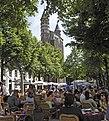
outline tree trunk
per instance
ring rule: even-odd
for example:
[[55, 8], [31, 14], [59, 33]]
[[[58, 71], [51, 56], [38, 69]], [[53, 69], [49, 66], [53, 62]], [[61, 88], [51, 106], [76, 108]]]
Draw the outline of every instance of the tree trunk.
[[22, 71], [20, 71], [21, 81], [21, 85], [20, 83], [21, 87], [21, 94], [24, 95], [24, 76]]
[[1, 82], [3, 82], [3, 77], [4, 65], [4, 60], [3, 56], [4, 50], [4, 46], [2, 46], [1, 55]]
[[107, 86], [109, 86], [109, 81], [108, 68], [108, 64], [107, 57], [104, 58], [105, 71], [106, 83]]
[[101, 73], [99, 71], [98, 78], [99, 82], [99, 86], [102, 87], [103, 86]]
[[1, 57], [1, 82], [3, 82], [3, 69], [4, 71], [3, 59]]
[[40, 70], [38, 73], [38, 81], [40, 81]]

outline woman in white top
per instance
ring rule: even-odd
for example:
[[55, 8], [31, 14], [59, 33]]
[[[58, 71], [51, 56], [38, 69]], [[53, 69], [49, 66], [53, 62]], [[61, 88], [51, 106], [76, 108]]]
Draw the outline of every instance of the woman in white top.
[[94, 101], [92, 97], [90, 97], [89, 91], [86, 91], [85, 93], [85, 97], [86, 101], [89, 101], [96, 110], [97, 106], [97, 105], [95, 101]]

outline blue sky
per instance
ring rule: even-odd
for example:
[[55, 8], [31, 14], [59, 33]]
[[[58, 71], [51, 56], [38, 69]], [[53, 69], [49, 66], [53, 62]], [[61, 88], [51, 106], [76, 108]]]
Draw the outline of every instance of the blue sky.
[[[44, 5], [39, 5], [38, 8], [38, 13], [36, 13], [34, 17], [30, 17], [28, 20], [30, 23], [31, 24], [29, 29], [32, 31], [33, 35], [37, 37], [38, 41], [39, 40], [41, 39], [40, 34], [41, 34], [40, 31], [41, 31], [40, 28], [40, 19], [44, 10]], [[64, 29], [63, 28], [61, 25], [61, 22], [59, 22], [59, 26], [61, 31], [61, 37], [63, 38], [64, 42], [64, 56], [65, 60], [68, 54], [69, 55], [71, 51], [71, 48], [69, 47], [65, 47], [65, 44], [70, 42], [71, 40], [72, 39], [66, 36], [65, 35], [63, 32]], [[55, 28], [57, 23], [57, 14], [52, 14], [54, 15], [50, 16], [49, 24], [50, 26], [50, 30], [53, 31], [54, 31]]]

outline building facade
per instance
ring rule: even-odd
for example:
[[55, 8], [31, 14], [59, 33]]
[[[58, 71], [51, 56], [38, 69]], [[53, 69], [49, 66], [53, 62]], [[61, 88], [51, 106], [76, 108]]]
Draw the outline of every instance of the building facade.
[[[20, 82], [21, 84], [21, 75], [19, 71], [20, 70], [14, 69], [15, 70], [10, 70], [7, 68], [6, 67], [3, 71], [3, 81], [6, 86], [9, 90], [20, 89], [20, 84], [21, 86]], [[23, 72], [24, 83], [25, 87], [31, 83], [33, 82], [33, 78], [26, 72], [24, 74]], [[0, 74], [1, 77], [1, 72]], [[0, 70], [1, 71], [1, 68]]]
[[63, 39], [61, 37], [61, 32], [58, 24], [59, 22], [58, 20], [54, 31], [49, 30], [49, 15], [47, 10], [45, 9], [42, 15], [41, 20], [41, 39], [42, 43], [46, 44], [45, 43], [47, 42], [54, 46], [54, 47], [59, 49], [62, 53], [64, 53], [63, 44]]

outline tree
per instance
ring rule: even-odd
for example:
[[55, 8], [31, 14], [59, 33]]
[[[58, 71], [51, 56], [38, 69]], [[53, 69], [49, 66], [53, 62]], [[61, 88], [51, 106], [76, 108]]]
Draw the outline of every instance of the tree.
[[84, 55], [83, 53], [84, 57], [83, 66], [86, 74], [86, 78], [93, 79], [98, 81], [98, 85], [100, 86], [104, 85], [105, 86], [109, 84], [108, 80], [109, 76], [108, 78], [108, 72], [109, 62], [108, 60], [109, 56], [108, 56], [105, 54], [98, 53], [94, 51], [84, 51]]
[[13, 60], [10, 61], [12, 62], [9, 62], [8, 66], [11, 66], [9, 67], [10, 69], [12, 65], [13, 68], [20, 68], [20, 65], [23, 65], [24, 66], [26, 71], [28, 71], [28, 69], [31, 64], [33, 60], [35, 51], [36, 51], [36, 47], [38, 47], [38, 45], [39, 45], [37, 40], [36, 37], [32, 36], [32, 35], [31, 31], [27, 30], [27, 28], [24, 29], [24, 30], [19, 33], [19, 40], [21, 45], [19, 45], [20, 49], [19, 50], [17, 54], [16, 52], [16, 56], [14, 56]]
[[[72, 47], [72, 51], [70, 55], [67, 58], [65, 62], [65, 67], [64, 67], [66, 71], [65, 71], [67, 75], [66, 75], [67, 77], [72, 75], [72, 77], [76, 77], [73, 79], [80, 77], [79, 79], [82, 79], [82, 77], [87, 80], [95, 80], [97, 81], [97, 85], [101, 86], [104, 85], [108, 85], [108, 81], [107, 81], [109, 77], [108, 76], [108, 66], [109, 68], [108, 62], [109, 64], [108, 60], [108, 56], [105, 54], [95, 52], [97, 51], [91, 50], [93, 51], [89, 50], [83, 49], [81, 44], [74, 42], [70, 42], [72, 43], [69, 43], [65, 46], [69, 46], [68, 45]], [[77, 69], [79, 65], [80, 64], [81, 64], [81, 68], [79, 68], [79, 71], [78, 76], [76, 72], [75, 74], [74, 71], [78, 72], [78, 71], [76, 71]], [[78, 56], [78, 51], [81, 54], [79, 55]], [[76, 53], [76, 58], [74, 58], [74, 57]], [[74, 48], [76, 47], [76, 52]], [[77, 60], [79, 60], [79, 64], [78, 62]]]
[[21, 44], [19, 37], [19, 32], [24, 31], [22, 30], [26, 28], [24, 27], [28, 27], [27, 17], [35, 14], [35, 13], [37, 9], [37, 0], [22, 0], [24, 1], [19, 0], [15, 1], [16, 0], [3, 0], [5, 1], [0, 0], [0, 32], [0, 41], [1, 39], [0, 48], [0, 52], [1, 68], [1, 82], [3, 79], [3, 71], [4, 65], [5, 65], [15, 57], [21, 48], [22, 45]]
[[84, 69], [82, 64], [83, 62], [83, 53], [81, 49], [77, 49], [77, 48], [76, 44], [75, 46], [72, 46], [72, 50], [70, 54], [67, 58], [64, 64], [64, 69], [66, 77], [71, 77], [76, 80], [77, 79], [83, 79], [85, 77], [84, 70], [82, 69]]
[[22, 0], [24, 1], [18, 0], [0, 0], [0, 18], [1, 16], [0, 23], [1, 27], [5, 27], [6, 26], [14, 28], [22, 29], [23, 27], [28, 25], [27, 18], [29, 16], [30, 16], [34, 15], [37, 10], [37, 6], [38, 0]]
[[2, 39], [1, 37], [2, 42], [1, 40], [0, 53], [1, 67], [1, 80], [3, 80], [3, 69], [7, 64], [9, 62], [15, 57], [18, 55], [16, 54], [20, 52], [18, 51], [22, 48], [21, 41], [20, 43], [18, 35], [15, 34], [16, 31], [14, 31], [16, 30], [10, 27], [6, 27], [8, 28], [4, 28], [1, 33], [2, 33]]
[[108, 9], [109, 4], [108, 0], [99, 0], [101, 1], [95, 0], [96, 1], [90, 0], [90, 2], [87, 0], [70, 1], [68, 0], [64, 1], [62, 0], [54, 2], [53, 0], [46, 0], [48, 4], [47, 8], [48, 8], [50, 13], [52, 13], [57, 12], [59, 16], [63, 23], [63, 25], [65, 28], [65, 32], [68, 36], [76, 38], [75, 39], [75, 40], [83, 44], [84, 48], [97, 51], [98, 52], [108, 54], [109, 52], [109, 40], [108, 35], [109, 23], [108, 19], [109, 17], [109, 7]]
[[[98, 76], [100, 72], [101, 74], [103, 70], [102, 71], [103, 64], [102, 59], [102, 55], [98, 54], [100, 53], [96, 53], [93, 51], [84, 51], [84, 60], [83, 64], [86, 75], [86, 78], [98, 80]], [[101, 80], [100, 78], [99, 80]]]
[[108, 38], [109, 30], [108, 32], [109, 26], [109, 4], [108, 0], [89, 0], [77, 0], [71, 1], [67, 0], [63, 1], [64, 0], [56, 1], [55, 2], [52, 0], [46, 0], [48, 4], [48, 8], [50, 13], [58, 12], [59, 17], [62, 21], [65, 28], [65, 32], [68, 36], [73, 37], [74, 37], [76, 41], [82, 43], [84, 47], [84, 48], [97, 51], [98, 52], [108, 54], [109, 52], [109, 36]]
[[[67, 0], [63, 1], [63, 0], [56, 1], [50, 0], [45, 0], [47, 3], [47, 7], [49, 11], [50, 14], [57, 12], [59, 16], [60, 19], [62, 20], [64, 28], [65, 28], [65, 34], [69, 36], [74, 38], [78, 43], [82, 44], [82, 48], [91, 53], [92, 51], [96, 51], [93, 53], [97, 53], [94, 55], [102, 54], [102, 58], [105, 54], [106, 58], [109, 56], [109, 30], [109, 4], [108, 0], [86, 0], [75, 0], [71, 1]], [[109, 73], [108, 60], [107, 62], [104, 58], [105, 61], [104, 61], [106, 65], [107, 80], [108, 82], [108, 71]]]
[[[29, 68], [31, 67], [34, 56], [34, 52], [36, 51], [36, 48], [38, 45], [37, 39], [34, 37], [32, 35], [31, 31], [27, 30], [27, 28], [23, 29], [23, 31], [19, 32], [19, 36], [16, 37], [16, 34], [12, 36], [11, 37], [12, 32], [9, 33], [7, 37], [8, 37], [7, 41], [6, 42], [3, 47], [5, 47], [4, 49], [2, 48], [2, 53], [3, 51], [2, 58], [3, 58], [2, 60], [4, 59], [3, 63], [4, 65], [2, 66], [7, 67], [9, 67], [7, 68], [11, 70], [15, 69], [19, 70], [21, 77], [21, 91], [23, 95], [24, 93], [24, 85], [23, 85], [24, 83], [23, 72], [26, 73], [24, 72], [29, 72]], [[10, 37], [10, 39], [8, 38]]]
[[63, 58], [62, 54], [59, 50], [55, 48], [51, 45], [48, 43], [44, 44], [46, 45], [41, 46], [39, 57], [38, 61], [39, 60], [41, 64], [41, 70], [40, 68], [41, 74], [42, 75], [46, 78], [48, 75], [48, 80], [45, 81], [49, 81], [49, 77], [51, 78], [56, 77], [54, 78], [59, 77], [62, 75], [63, 67], [62, 68], [63, 64]]

